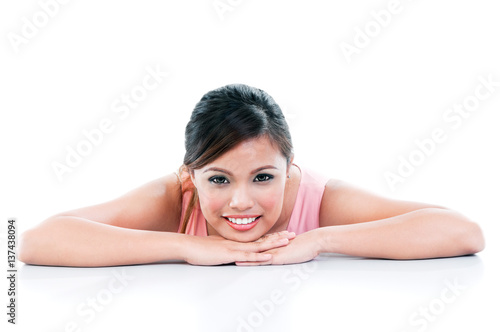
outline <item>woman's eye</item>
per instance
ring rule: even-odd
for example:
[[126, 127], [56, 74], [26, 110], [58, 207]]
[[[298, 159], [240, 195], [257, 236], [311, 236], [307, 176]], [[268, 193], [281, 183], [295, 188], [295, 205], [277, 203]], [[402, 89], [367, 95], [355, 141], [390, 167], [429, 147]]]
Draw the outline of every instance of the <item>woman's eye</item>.
[[214, 176], [209, 179], [210, 182], [216, 184], [223, 184], [228, 182], [226, 178], [222, 176]]
[[271, 180], [273, 177], [272, 175], [266, 174], [261, 174], [257, 175], [255, 179], [256, 179], [257, 182], [262, 182]]
[[[209, 182], [219, 185], [224, 184], [228, 184], [229, 182], [226, 177], [222, 176], [214, 176], [210, 178], [209, 177]], [[269, 174], [260, 174], [256, 176], [254, 181], [257, 182], [266, 182], [274, 178], [275, 177]]]

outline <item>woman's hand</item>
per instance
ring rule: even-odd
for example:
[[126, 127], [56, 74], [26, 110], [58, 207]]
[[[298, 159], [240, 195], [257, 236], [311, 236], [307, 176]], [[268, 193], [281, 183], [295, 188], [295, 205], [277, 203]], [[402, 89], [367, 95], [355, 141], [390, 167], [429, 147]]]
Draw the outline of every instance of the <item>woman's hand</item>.
[[316, 229], [308, 232], [301, 234], [290, 240], [288, 245], [270, 249], [261, 254], [271, 254], [272, 256], [269, 260], [261, 261], [237, 261], [236, 264], [244, 266], [259, 265], [267, 265], [271, 264], [275, 265], [300, 263], [312, 260], [319, 254], [320, 250], [319, 232]]
[[296, 234], [285, 231], [277, 233], [268, 234], [253, 242], [239, 242], [226, 239], [220, 236], [210, 236], [204, 237], [192, 236], [188, 236], [186, 243], [183, 244], [184, 260], [189, 263], [195, 265], [217, 265], [238, 262], [260, 263], [271, 260], [272, 256], [270, 253], [263, 253], [263, 252], [289, 245], [289, 240], [294, 238]]

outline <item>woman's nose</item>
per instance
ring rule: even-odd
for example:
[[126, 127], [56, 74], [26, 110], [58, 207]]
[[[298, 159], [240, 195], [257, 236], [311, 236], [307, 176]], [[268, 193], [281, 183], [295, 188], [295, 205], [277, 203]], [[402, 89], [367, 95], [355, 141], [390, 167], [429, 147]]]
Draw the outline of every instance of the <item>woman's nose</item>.
[[229, 207], [232, 208], [242, 211], [247, 210], [253, 207], [254, 206], [254, 202], [247, 188], [239, 188], [234, 191], [230, 202]]

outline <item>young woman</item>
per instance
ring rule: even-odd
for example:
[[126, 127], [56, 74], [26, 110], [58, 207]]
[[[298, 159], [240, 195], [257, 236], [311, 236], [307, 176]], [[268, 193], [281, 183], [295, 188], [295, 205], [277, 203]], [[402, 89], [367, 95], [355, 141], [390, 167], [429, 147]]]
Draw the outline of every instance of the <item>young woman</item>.
[[389, 259], [416, 259], [474, 254], [484, 249], [483, 235], [478, 225], [457, 212], [435, 205], [384, 198], [362, 190], [340, 180], [327, 178], [293, 163], [293, 146], [286, 121], [278, 105], [265, 91], [236, 83], [206, 93], [195, 107], [185, 131], [185, 158], [179, 171], [152, 181], [120, 197], [105, 203], [56, 214], [22, 235], [18, 259], [29, 264], [73, 266], [106, 266], [148, 263], [179, 259], [196, 265], [215, 265], [234, 262], [239, 265], [284, 264], [306, 262], [323, 252]]

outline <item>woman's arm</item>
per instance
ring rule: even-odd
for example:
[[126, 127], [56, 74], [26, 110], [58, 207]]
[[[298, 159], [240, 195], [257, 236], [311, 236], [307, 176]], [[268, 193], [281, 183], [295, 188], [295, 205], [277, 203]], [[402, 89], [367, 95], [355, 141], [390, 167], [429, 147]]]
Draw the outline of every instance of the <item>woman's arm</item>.
[[256, 261], [269, 260], [268, 256], [259, 252], [286, 245], [294, 235], [286, 232], [270, 237], [265, 241], [253, 243], [240, 243], [216, 237], [199, 237], [176, 233], [180, 220], [181, 207], [180, 184], [176, 175], [172, 174], [150, 182], [122, 196], [108, 202], [61, 213], [48, 218], [34, 228], [24, 232], [21, 236], [18, 254], [18, 259], [29, 264], [67, 266], [109, 266], [152, 263], [166, 260], [179, 259], [195, 264], [211, 265], [228, 263], [236, 261]]
[[149, 263], [172, 259], [182, 259], [181, 244], [183, 235], [169, 232], [139, 230], [119, 227], [89, 220], [84, 218], [71, 216], [56, 216], [46, 220], [37, 227], [22, 233], [18, 259], [27, 264], [65, 266], [75, 266], [88, 267], [125, 265]]
[[457, 212], [440, 208], [423, 208], [397, 216], [369, 222], [335, 226], [329, 226], [316, 229], [316, 236], [320, 243], [318, 252], [328, 252], [367, 257], [395, 259], [415, 259], [458, 256], [472, 254], [482, 251], [485, 245], [481, 230], [478, 225]]
[[192, 264], [203, 265], [216, 265], [230, 263], [237, 261], [253, 262], [270, 260], [270, 255], [261, 252], [289, 244], [288, 240], [294, 237], [293, 233], [283, 232], [275, 234], [260, 242], [242, 243], [227, 240], [217, 236], [201, 237], [169, 232], [140, 230], [124, 228], [100, 223], [78, 217], [58, 216], [49, 219], [37, 228], [23, 233], [21, 241], [22, 245], [19, 252], [19, 259], [27, 264], [89, 267], [144, 264], [172, 260], [183, 260]]
[[274, 256], [267, 262], [238, 262], [239, 265], [289, 264], [311, 260], [320, 253], [337, 253], [355, 256], [394, 259], [415, 259], [456, 256], [473, 254], [483, 250], [485, 246], [483, 235], [478, 225], [459, 213], [440, 206], [416, 202], [396, 200], [382, 197], [337, 180], [330, 180], [325, 188], [320, 211], [320, 227], [299, 235], [285, 247], [266, 251]]
[[326, 252], [334, 252], [358, 256], [403, 259], [456, 256], [477, 253], [485, 247], [483, 235], [479, 226], [461, 214], [443, 207], [424, 203], [398, 200], [383, 197], [358, 188], [342, 181], [330, 180], [326, 185], [320, 209], [320, 231], [323, 245], [319, 251]]
[[176, 234], [165, 233], [177, 229], [180, 216], [180, 184], [176, 175], [172, 174], [149, 182], [115, 199], [99, 204], [60, 213], [48, 218], [34, 228], [24, 232], [21, 236], [18, 257], [21, 261], [31, 264], [77, 266], [97, 266], [144, 263], [177, 257], [175, 242], [164, 240], [178, 238]]
[[379, 220], [335, 226], [325, 226], [300, 234], [285, 247], [275, 248], [266, 252], [272, 254], [271, 260], [261, 262], [236, 262], [240, 265], [292, 264], [311, 260], [321, 253], [337, 253], [355, 256], [392, 259], [416, 259], [458, 256], [476, 253], [484, 249], [484, 241], [481, 230], [476, 223], [471, 222], [463, 216], [453, 211], [440, 208], [424, 208], [397, 216]]

